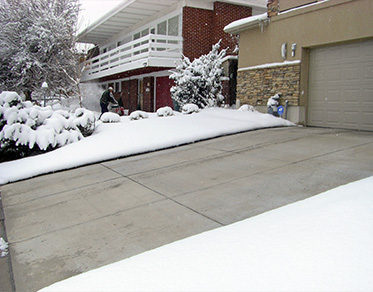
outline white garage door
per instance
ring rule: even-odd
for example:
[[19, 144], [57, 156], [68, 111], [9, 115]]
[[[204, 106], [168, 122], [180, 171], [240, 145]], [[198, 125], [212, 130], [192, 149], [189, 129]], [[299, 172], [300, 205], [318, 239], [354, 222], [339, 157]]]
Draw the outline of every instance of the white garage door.
[[311, 50], [310, 54], [309, 77], [309, 94], [307, 116], [307, 124], [313, 126], [365, 130], [373, 131], [373, 40], [316, 49]]

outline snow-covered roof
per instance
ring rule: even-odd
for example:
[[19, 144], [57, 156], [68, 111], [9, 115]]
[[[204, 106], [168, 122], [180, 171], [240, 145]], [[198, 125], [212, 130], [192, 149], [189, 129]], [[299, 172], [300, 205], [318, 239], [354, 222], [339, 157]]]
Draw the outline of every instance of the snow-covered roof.
[[[162, 11], [170, 10], [173, 6], [176, 9], [184, 6], [201, 7], [207, 7], [211, 6], [215, 0], [132, 0], [123, 0], [123, 2], [101, 18], [78, 34], [78, 42], [86, 43], [99, 44], [105, 43], [108, 40], [119, 33], [131, 28], [133, 26], [148, 18], [156, 15]], [[266, 8], [266, 0], [219, 0], [222, 2], [253, 7], [254, 8]]]
[[236, 34], [243, 30], [257, 26], [261, 26], [262, 25], [267, 24], [269, 19], [267, 15], [267, 11], [265, 13], [249, 17], [235, 21], [227, 25], [223, 30], [227, 33]]

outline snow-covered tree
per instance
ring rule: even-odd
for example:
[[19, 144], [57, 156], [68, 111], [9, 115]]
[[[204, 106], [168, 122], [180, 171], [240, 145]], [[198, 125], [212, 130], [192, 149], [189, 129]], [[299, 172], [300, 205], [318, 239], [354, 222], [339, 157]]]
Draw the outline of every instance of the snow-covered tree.
[[175, 85], [171, 89], [171, 96], [174, 101], [178, 103], [181, 107], [186, 104], [192, 103], [197, 105], [201, 108], [208, 106], [215, 106], [221, 103], [225, 97], [221, 94], [222, 88], [221, 78], [223, 74], [222, 61], [226, 53], [226, 49], [220, 51], [220, 41], [213, 46], [211, 51], [207, 55], [203, 55], [192, 62], [185, 56], [182, 57], [182, 62], [169, 77], [175, 81]]
[[0, 0], [0, 90], [11, 90], [25, 93], [26, 99], [30, 99], [32, 91], [36, 93], [41, 90], [41, 86], [44, 81], [48, 83], [51, 93], [70, 94], [78, 91], [76, 80], [78, 75], [76, 66], [77, 62], [77, 55], [75, 47], [75, 38], [77, 26], [79, 7], [79, 0]]

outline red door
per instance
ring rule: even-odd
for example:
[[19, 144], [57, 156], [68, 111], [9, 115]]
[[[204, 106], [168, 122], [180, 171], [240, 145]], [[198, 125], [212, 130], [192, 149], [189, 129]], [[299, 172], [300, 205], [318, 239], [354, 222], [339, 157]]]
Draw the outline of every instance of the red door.
[[164, 77], [157, 77], [156, 80], [156, 110], [160, 108], [165, 106], [169, 106], [173, 109], [173, 100], [172, 102], [170, 90], [173, 85], [174, 85], [174, 81], [168, 78], [170, 77], [166, 76]]

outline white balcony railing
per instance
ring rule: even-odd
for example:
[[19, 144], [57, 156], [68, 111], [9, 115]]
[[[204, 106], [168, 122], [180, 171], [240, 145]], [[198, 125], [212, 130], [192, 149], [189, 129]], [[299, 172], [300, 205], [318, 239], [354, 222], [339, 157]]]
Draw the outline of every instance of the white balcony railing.
[[180, 61], [182, 49], [182, 37], [150, 34], [148, 35], [120, 46], [105, 53], [88, 60], [84, 63], [85, 69], [82, 77], [82, 81], [90, 80], [103, 77], [122, 72], [149, 66], [170, 67], [175, 67], [175, 61]]

